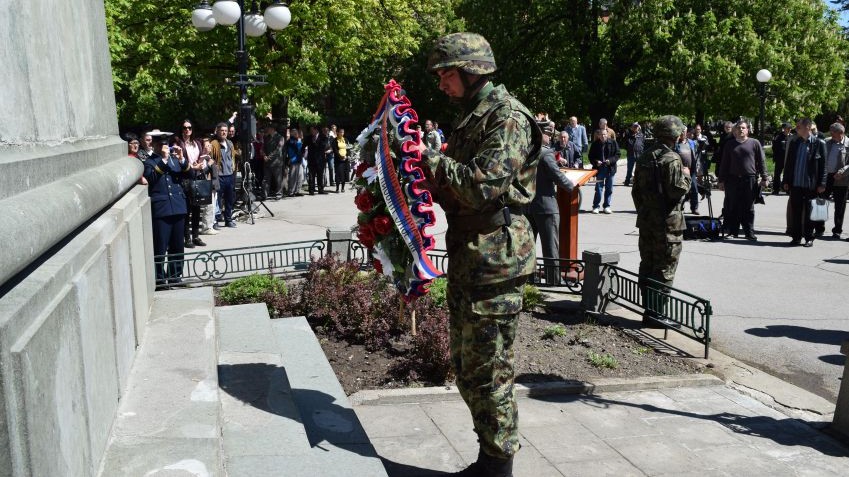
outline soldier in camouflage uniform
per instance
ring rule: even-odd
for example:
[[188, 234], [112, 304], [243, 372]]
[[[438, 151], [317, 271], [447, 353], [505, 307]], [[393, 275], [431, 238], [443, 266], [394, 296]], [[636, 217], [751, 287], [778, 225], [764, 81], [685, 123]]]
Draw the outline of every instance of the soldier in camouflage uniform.
[[637, 212], [637, 226], [639, 230], [639, 248], [641, 260], [639, 268], [639, 279], [645, 312], [642, 322], [648, 327], [681, 326], [674, 321], [660, 318], [666, 303], [657, 294], [651, 293], [646, 279], [652, 279], [666, 286], [672, 285], [682, 246], [682, 239], [684, 227], [683, 199], [691, 187], [690, 171], [683, 165], [681, 157], [675, 150], [677, 137], [684, 131], [684, 124], [677, 116], [662, 116], [657, 120], [654, 132], [657, 142], [637, 159], [632, 194]]
[[497, 69], [488, 41], [478, 34], [456, 33], [439, 38], [429, 58], [428, 69], [439, 76], [441, 90], [462, 107], [463, 115], [449, 139], [445, 153], [421, 146], [434, 199], [444, 209], [448, 224], [446, 244], [450, 265], [448, 271], [448, 302], [450, 313], [450, 348], [458, 389], [470, 409], [480, 445], [479, 460], [457, 475], [511, 477], [513, 457], [519, 448], [517, 406], [514, 394], [514, 361], [513, 344], [522, 303], [524, 283], [535, 268], [535, 246], [530, 226], [522, 211], [534, 198], [536, 173], [541, 136], [531, 113], [502, 86], [494, 86], [487, 77]]

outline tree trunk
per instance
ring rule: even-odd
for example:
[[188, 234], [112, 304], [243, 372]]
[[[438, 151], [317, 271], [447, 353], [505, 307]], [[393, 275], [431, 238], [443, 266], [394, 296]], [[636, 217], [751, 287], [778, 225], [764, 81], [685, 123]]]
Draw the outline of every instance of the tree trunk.
[[272, 113], [274, 120], [278, 121], [283, 124], [285, 124], [289, 117], [288, 107], [289, 105], [289, 96], [283, 96], [279, 102], [272, 104]]

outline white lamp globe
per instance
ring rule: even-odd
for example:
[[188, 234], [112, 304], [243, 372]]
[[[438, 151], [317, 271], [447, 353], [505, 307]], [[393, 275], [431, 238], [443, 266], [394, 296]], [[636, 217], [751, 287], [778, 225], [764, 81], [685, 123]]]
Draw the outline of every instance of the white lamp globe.
[[766, 69], [761, 69], [756, 73], [756, 77], [759, 82], [764, 83], [768, 82], [770, 81], [772, 77], [772, 73]]
[[291, 12], [286, 4], [278, 1], [270, 5], [265, 11], [264, 17], [266, 25], [273, 30], [281, 30], [286, 28], [290, 24], [291, 18]]
[[233, 0], [217, 0], [212, 7], [214, 17], [217, 23], [223, 25], [233, 25], [238, 22], [241, 15], [241, 10], [237, 2]]
[[199, 31], [204, 32], [213, 29], [216, 25], [216, 21], [213, 15], [212, 8], [205, 2], [202, 4], [197, 6], [192, 13], [192, 25]]
[[262, 36], [267, 30], [267, 26], [263, 16], [255, 13], [252, 13], [245, 16], [245, 32], [247, 36], [254, 37]]

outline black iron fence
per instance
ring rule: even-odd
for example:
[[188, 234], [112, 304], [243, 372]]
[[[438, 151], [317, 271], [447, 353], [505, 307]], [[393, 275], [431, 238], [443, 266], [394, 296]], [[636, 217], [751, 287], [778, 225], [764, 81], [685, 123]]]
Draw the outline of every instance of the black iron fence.
[[[318, 240], [201, 251], [155, 257], [155, 260], [170, 260], [174, 265], [166, 268], [183, 268], [177, 274], [179, 279], [167, 279], [157, 280], [157, 286], [187, 286], [219, 283], [255, 273], [263, 273], [286, 276], [297, 276], [305, 272], [311, 260], [322, 257], [329, 251], [339, 254], [341, 259], [357, 261], [363, 270], [371, 270], [373, 262], [368, 249], [357, 240], [346, 240], [343, 247], [338, 241]], [[570, 260], [537, 258], [537, 271], [532, 277], [530, 283], [541, 287], [552, 288], [574, 294], [581, 294], [584, 264], [581, 260]], [[448, 269], [448, 258], [446, 250], [431, 250], [428, 255], [435, 267], [445, 273]]]
[[710, 320], [712, 313], [710, 301], [685, 291], [649, 279], [645, 280], [645, 298], [643, 294], [638, 275], [633, 272], [611, 265], [603, 265], [601, 272], [602, 279], [600, 312], [604, 312], [609, 304], [614, 303], [622, 307], [643, 315], [660, 323], [665, 319], [674, 322], [674, 327], [664, 326], [664, 339], [667, 339], [669, 329], [687, 336], [704, 345], [704, 357], [708, 358], [710, 341]]

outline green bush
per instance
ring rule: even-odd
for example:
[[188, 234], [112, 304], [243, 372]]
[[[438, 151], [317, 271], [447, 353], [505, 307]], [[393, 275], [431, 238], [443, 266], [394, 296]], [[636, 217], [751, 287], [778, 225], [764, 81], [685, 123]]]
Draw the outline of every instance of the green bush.
[[552, 339], [559, 336], [561, 337], [566, 335], [567, 331], [566, 327], [562, 324], [557, 324], [546, 327], [543, 333], [543, 339]]
[[536, 286], [530, 285], [525, 285], [523, 293], [523, 305], [522, 307], [523, 311], [532, 311], [545, 305], [545, 295]]
[[598, 368], [603, 368], [614, 369], [618, 367], [618, 360], [614, 357], [608, 353], [603, 354], [599, 354], [589, 350], [588, 355], [588, 361], [594, 366]]
[[430, 283], [428, 295], [432, 301], [434, 306], [441, 308], [447, 308], [447, 278], [437, 278]]
[[266, 295], [271, 294], [278, 294], [283, 295], [287, 294], [287, 289], [285, 281], [270, 275], [264, 274], [257, 274], [239, 278], [220, 289], [219, 294], [219, 298], [222, 304], [227, 305], [235, 305], [239, 304], [263, 302]]

